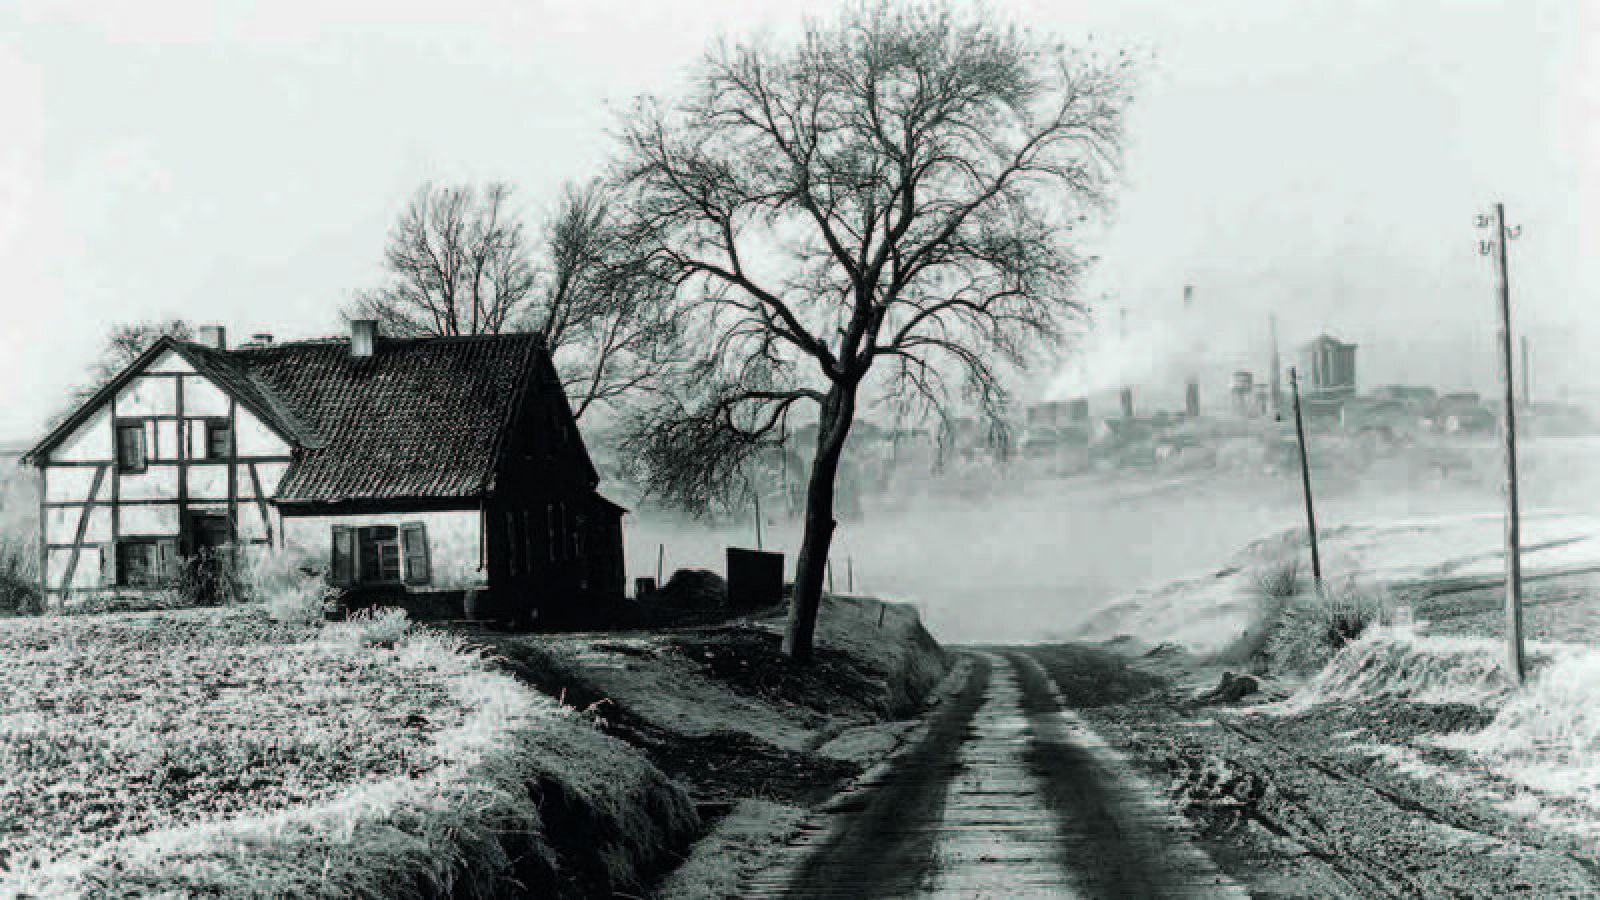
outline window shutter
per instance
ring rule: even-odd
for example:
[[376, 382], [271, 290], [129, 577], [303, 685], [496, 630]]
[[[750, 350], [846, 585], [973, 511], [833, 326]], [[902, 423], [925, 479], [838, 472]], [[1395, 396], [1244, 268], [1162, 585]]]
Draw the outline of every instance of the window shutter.
[[177, 544], [176, 538], [168, 538], [157, 541], [154, 577], [159, 581], [166, 582], [176, 580], [178, 575]]
[[332, 526], [332, 550], [330, 568], [330, 574], [334, 584], [340, 586], [349, 586], [355, 584], [355, 540], [354, 529], [347, 526]]
[[[112, 542], [107, 542], [99, 545], [101, 569], [101, 584], [106, 587], [113, 587], [117, 586], [116, 544]], [[70, 585], [62, 584], [62, 588], [70, 588]]]
[[425, 585], [430, 583], [431, 577], [429, 551], [425, 526], [419, 523], [402, 525], [401, 532], [401, 539], [405, 570], [405, 583], [413, 585]]

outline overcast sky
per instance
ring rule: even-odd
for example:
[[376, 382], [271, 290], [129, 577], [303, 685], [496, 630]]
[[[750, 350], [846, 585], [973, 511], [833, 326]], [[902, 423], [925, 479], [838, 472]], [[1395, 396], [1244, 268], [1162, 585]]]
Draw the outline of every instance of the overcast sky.
[[[0, 443], [28, 440], [89, 365], [112, 322], [173, 317], [226, 324], [236, 339], [261, 330], [286, 338], [336, 333], [349, 292], [374, 283], [387, 224], [422, 180], [511, 180], [536, 219], [564, 181], [600, 170], [616, 112], [642, 91], [675, 91], [685, 70], [716, 36], [792, 32], [805, 14], [828, 14], [833, 2], [660, 3], [610, 0], [548, 4], [507, 0], [231, 3], [0, 0], [0, 376]], [[1133, 115], [1121, 208], [1103, 243], [1090, 297], [1110, 294], [1105, 323], [1125, 304], [1132, 327], [1127, 341], [1090, 337], [1082, 361], [1033, 389], [1065, 394], [1143, 378], [1154, 393], [1173, 387], [1171, 360], [1196, 352], [1208, 374], [1261, 363], [1267, 310], [1277, 310], [1286, 347], [1324, 329], [1359, 344], [1362, 385], [1404, 380], [1489, 388], [1494, 382], [1492, 269], [1475, 251], [1474, 215], [1500, 199], [1524, 230], [1512, 253], [1515, 315], [1535, 346], [1535, 393], [1600, 388], [1600, 269], [1588, 249], [1600, 240], [1594, 217], [1600, 105], [1597, 20], [1581, 0], [1244, 2], [1239, 1], [996, 2], [995, 6], [1034, 28], [1154, 50]], [[1182, 284], [1196, 285], [1195, 316], [1180, 316]]]

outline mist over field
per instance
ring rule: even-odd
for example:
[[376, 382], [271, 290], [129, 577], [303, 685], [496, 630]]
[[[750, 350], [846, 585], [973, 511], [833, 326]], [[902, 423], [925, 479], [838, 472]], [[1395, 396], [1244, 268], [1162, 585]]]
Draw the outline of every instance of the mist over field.
[[[1068, 637], [1094, 611], [1128, 592], [1220, 568], [1249, 542], [1305, 524], [1300, 484], [1293, 470], [1272, 475], [1221, 471], [1181, 473], [1094, 473], [1067, 478], [1027, 477], [1001, 470], [989, 481], [966, 485], [932, 482], [933, 490], [892, 506], [866, 501], [860, 518], [840, 521], [833, 557], [835, 589], [846, 591], [848, 569], [853, 567], [856, 591], [916, 603], [939, 638], [955, 642], [1026, 642]], [[1478, 515], [1498, 521], [1503, 512], [1498, 445], [1490, 439], [1456, 448], [1470, 459], [1471, 470], [1444, 475], [1413, 465], [1392, 465], [1357, 474], [1318, 470], [1314, 487], [1319, 528]], [[722, 571], [725, 546], [754, 546], [752, 521], [712, 523], [647, 512], [626, 518], [628, 576], [654, 575], [658, 550], [664, 544], [664, 575], [683, 567]], [[1600, 439], [1550, 438], [1529, 441], [1522, 454], [1524, 516], [1549, 512], [1592, 512], [1600, 505]], [[762, 530], [765, 548], [784, 552], [791, 578], [800, 520], [769, 512]], [[1336, 558], [1325, 560], [1330, 576], [1340, 574]]]

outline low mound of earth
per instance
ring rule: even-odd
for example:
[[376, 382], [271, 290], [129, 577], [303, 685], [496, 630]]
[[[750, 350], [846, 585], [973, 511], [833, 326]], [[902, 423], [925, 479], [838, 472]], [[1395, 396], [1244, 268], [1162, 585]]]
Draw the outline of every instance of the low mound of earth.
[[[728, 870], [755, 871], [762, 865], [763, 854], [800, 822], [802, 810], [827, 798], [896, 747], [949, 667], [949, 660], [909, 606], [872, 599], [828, 596], [819, 614], [815, 660], [798, 665], [781, 653], [782, 618], [778, 610], [730, 623], [644, 632], [541, 635], [511, 635], [475, 630], [466, 637], [488, 649], [508, 671], [564, 703], [589, 710], [606, 732], [639, 747], [654, 765], [685, 786], [713, 827], [683, 871], [658, 890], [665, 897], [738, 896], [715, 886], [738, 886]], [[744, 861], [723, 865], [715, 858], [730, 855]]]
[[599, 732], [579, 714], [498, 673], [456, 638], [419, 630], [379, 635], [357, 624], [320, 627], [274, 624], [259, 607], [68, 618], [27, 618], [0, 624], [0, 894], [7, 896], [221, 896], [434, 897], [530, 890], [558, 898], [633, 888], [685, 844], [698, 822], [685, 794], [632, 748]]

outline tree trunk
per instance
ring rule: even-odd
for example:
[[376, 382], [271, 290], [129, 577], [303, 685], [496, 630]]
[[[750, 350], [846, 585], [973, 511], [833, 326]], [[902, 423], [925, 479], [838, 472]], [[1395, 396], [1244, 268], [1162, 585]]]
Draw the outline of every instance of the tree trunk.
[[808, 480], [804, 529], [796, 567], [795, 585], [782, 649], [785, 654], [797, 662], [808, 662], [812, 656], [816, 623], [833, 533], [837, 524], [834, 518], [834, 497], [836, 480], [847, 435], [853, 422], [855, 407], [854, 386], [835, 386], [828, 394], [819, 423], [816, 450]]

